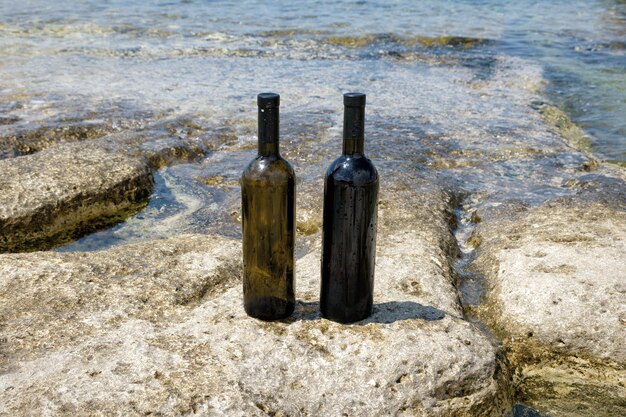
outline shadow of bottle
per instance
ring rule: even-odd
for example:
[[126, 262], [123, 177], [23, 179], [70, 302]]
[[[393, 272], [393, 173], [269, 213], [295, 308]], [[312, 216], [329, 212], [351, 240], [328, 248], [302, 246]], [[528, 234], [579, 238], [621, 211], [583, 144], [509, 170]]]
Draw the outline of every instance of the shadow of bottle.
[[[389, 324], [399, 321], [416, 319], [430, 321], [440, 320], [444, 318], [446, 313], [440, 309], [430, 306], [426, 306], [410, 301], [388, 301], [390, 302], [379, 303], [374, 305], [372, 315], [365, 319], [351, 324], [354, 325], [365, 325], [370, 323]], [[320, 320], [321, 316], [319, 302], [307, 302], [297, 299], [294, 313], [288, 318], [281, 321], [285, 323], [291, 323], [299, 321], [309, 321]]]

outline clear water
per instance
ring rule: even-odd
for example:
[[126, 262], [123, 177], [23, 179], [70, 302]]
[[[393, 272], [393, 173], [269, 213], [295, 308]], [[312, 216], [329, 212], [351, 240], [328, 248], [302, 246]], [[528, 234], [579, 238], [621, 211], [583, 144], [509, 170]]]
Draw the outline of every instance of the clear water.
[[[523, 0], [514, 2], [484, 1], [417, 2], [409, 1], [212, 1], [77, 1], [55, 2], [26, 0], [21, 2], [0, 1], [0, 68], [2, 93], [44, 94], [47, 100], [78, 100], [83, 108], [84, 101], [133, 104], [141, 108], [172, 109], [184, 112], [202, 109], [217, 114], [248, 105], [256, 91], [280, 88], [292, 109], [313, 106], [310, 98], [340, 87], [317, 73], [315, 66], [301, 61], [313, 60], [325, 66], [348, 65], [346, 59], [367, 63], [368, 69], [352, 72], [351, 83], [341, 83], [341, 88], [369, 86], [368, 80], [384, 70], [378, 61], [400, 56], [395, 65], [402, 65], [423, 47], [398, 43], [395, 38], [460, 36], [492, 40], [472, 50], [472, 55], [483, 58], [498, 55], [522, 57], [544, 70], [546, 97], [568, 112], [588, 133], [598, 156], [610, 160], [626, 162], [626, 3], [608, 0], [541, 1]], [[330, 37], [374, 35], [374, 41], [364, 41], [347, 48], [328, 41]], [[382, 80], [387, 98], [402, 93], [401, 87], [387, 78]], [[48, 114], [58, 111], [40, 102], [31, 117], [40, 119], [43, 106]], [[393, 98], [391, 105], [397, 109], [410, 100]], [[288, 74], [293, 80], [287, 89], [283, 78]], [[253, 59], [239, 70], [242, 58]], [[322, 62], [336, 58], [342, 62]]]
[[[115, 134], [101, 140], [112, 142], [139, 134], [158, 136], [157, 145], [172, 139], [150, 130], [152, 125], [186, 118], [201, 125], [200, 134], [210, 141], [212, 132], [226, 128], [236, 139], [234, 144], [220, 147], [199, 163], [173, 166], [156, 173], [156, 192], [147, 210], [114, 228], [81, 239], [62, 250], [96, 249], [120, 243], [186, 232], [237, 234], [238, 177], [242, 166], [254, 156], [255, 95], [263, 90], [282, 93], [282, 124], [285, 149], [305, 187], [319, 182], [326, 166], [339, 152], [342, 116], [341, 92], [356, 90], [367, 92], [368, 152], [393, 183], [414, 176], [439, 178], [472, 196], [464, 210], [458, 236], [462, 243], [471, 231], [470, 211], [514, 197], [530, 204], [577, 191], [566, 184], [579, 177], [586, 158], [570, 150], [536, 110], [536, 102], [554, 102], [584, 128], [598, 157], [626, 162], [625, 47], [626, 3], [617, 1], [462, 1], [437, 3], [401, 1], [220, 2], [188, 1], [79, 1], [57, 2], [27, 1], [0, 3], [0, 136], [77, 123], [105, 126]], [[223, 184], [197, 180], [221, 176]], [[317, 203], [303, 203], [313, 214]]]

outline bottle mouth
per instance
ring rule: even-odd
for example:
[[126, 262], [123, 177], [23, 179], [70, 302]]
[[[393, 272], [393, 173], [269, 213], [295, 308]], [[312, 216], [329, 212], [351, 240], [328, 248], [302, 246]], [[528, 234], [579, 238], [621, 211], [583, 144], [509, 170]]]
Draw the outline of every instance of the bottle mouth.
[[353, 92], [343, 94], [344, 102], [344, 106], [355, 107], [364, 107], [366, 103], [366, 95], [363, 93]]
[[263, 108], [275, 108], [279, 107], [280, 103], [280, 98], [279, 94], [268, 92], [266, 93], [260, 93], [257, 97], [257, 101], [258, 107]]

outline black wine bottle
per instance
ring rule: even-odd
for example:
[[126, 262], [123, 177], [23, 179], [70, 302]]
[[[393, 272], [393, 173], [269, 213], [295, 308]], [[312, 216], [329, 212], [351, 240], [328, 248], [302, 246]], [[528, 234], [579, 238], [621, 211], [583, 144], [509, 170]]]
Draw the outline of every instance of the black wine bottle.
[[343, 154], [331, 164], [326, 174], [324, 196], [323, 229], [320, 308], [322, 316], [331, 320], [344, 323], [360, 321], [372, 313], [375, 260], [379, 179], [377, 171], [372, 162], [364, 155], [364, 115], [366, 96], [360, 93], [349, 93], [344, 95]]
[[292, 314], [295, 305], [294, 282], [295, 196], [295, 177], [293, 167], [279, 155], [279, 95], [272, 93], [258, 94], [258, 156], [246, 167], [241, 180], [242, 196], [243, 260], [244, 265], [243, 288], [245, 310], [248, 315], [264, 320], [274, 320], [284, 318]]

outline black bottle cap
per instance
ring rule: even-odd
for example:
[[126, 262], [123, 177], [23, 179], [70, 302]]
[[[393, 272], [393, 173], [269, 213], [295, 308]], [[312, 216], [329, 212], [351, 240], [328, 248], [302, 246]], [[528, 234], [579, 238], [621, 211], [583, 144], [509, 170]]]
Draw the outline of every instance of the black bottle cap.
[[352, 93], [346, 93], [343, 95], [344, 99], [344, 106], [355, 107], [364, 107], [366, 103], [366, 95], [363, 93], [350, 92]]
[[279, 107], [280, 103], [280, 98], [279, 94], [273, 93], [262, 93], [257, 95], [257, 103], [260, 108], [274, 108]]

